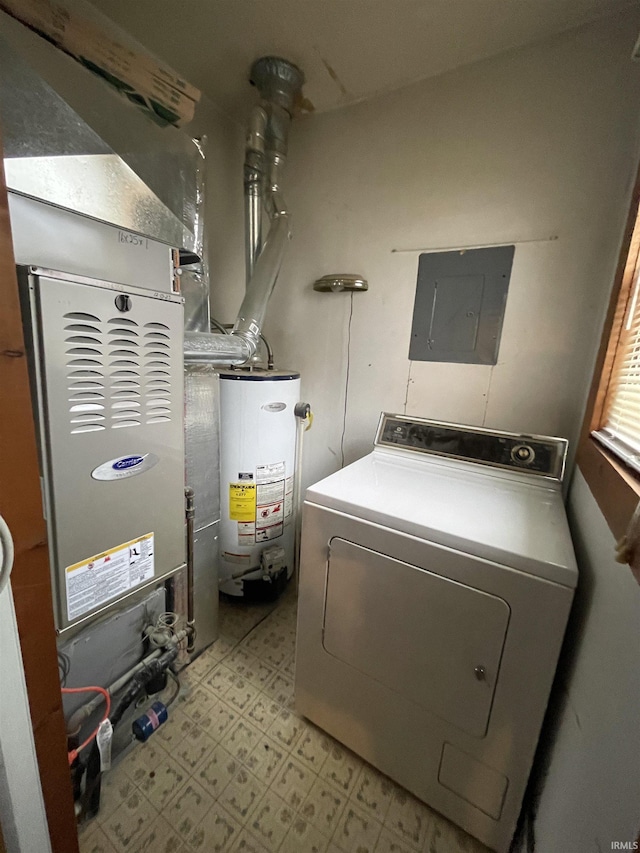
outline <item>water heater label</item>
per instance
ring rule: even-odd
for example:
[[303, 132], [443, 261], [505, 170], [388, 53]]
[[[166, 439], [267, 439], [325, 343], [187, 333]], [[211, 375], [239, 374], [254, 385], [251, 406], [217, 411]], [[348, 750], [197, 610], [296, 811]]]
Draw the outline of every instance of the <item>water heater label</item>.
[[244, 547], [252, 548], [255, 542], [255, 522], [238, 522], [237, 526], [238, 538], [238, 545]]
[[285, 525], [290, 524], [293, 516], [293, 477], [287, 477], [285, 487], [284, 521]]
[[149, 533], [143, 536], [65, 568], [68, 620], [72, 621], [138, 586], [154, 577], [154, 533]]
[[[259, 483], [257, 486], [257, 504], [258, 508], [275, 503], [281, 505], [285, 495], [285, 479], [273, 482], [265, 483]], [[257, 518], [261, 517], [259, 512]]]
[[231, 521], [246, 522], [253, 522], [255, 519], [256, 507], [256, 484], [245, 482], [240, 483], [229, 483], [229, 517]]
[[258, 481], [273, 480], [285, 477], [286, 466], [284, 461], [281, 462], [273, 463], [257, 466], [256, 471], [256, 478]]
[[[266, 482], [258, 482], [257, 487], [255, 542], [262, 542], [277, 538], [283, 534], [283, 526], [285, 506], [285, 478]], [[281, 464], [284, 470], [284, 463]]]
[[263, 527], [256, 528], [256, 542], [265, 542], [280, 537], [283, 533], [283, 522], [278, 522], [278, 523]]

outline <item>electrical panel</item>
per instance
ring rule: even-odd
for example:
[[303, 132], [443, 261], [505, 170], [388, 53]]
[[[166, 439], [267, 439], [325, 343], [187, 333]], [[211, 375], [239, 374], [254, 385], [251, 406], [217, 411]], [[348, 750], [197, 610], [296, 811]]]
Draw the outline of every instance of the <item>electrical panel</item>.
[[509, 282], [515, 247], [511, 245], [471, 250], [428, 253], [420, 254], [409, 356], [413, 360], [494, 365], [497, 360]]

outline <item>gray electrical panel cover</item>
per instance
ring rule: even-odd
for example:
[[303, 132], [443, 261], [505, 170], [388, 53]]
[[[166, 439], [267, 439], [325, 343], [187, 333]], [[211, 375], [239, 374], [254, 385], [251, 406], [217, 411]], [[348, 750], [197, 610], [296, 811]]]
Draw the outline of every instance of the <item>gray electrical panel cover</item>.
[[515, 247], [512, 245], [470, 250], [420, 254], [409, 356], [411, 360], [483, 364], [492, 365], [497, 363], [499, 344]]

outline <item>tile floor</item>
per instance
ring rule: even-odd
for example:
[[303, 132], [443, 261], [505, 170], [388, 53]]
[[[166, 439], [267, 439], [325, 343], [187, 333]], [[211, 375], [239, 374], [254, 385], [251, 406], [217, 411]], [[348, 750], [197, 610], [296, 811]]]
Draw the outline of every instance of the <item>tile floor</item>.
[[183, 691], [171, 708], [169, 720], [145, 745], [138, 745], [104, 776], [101, 814], [80, 830], [81, 853], [275, 853], [477, 853], [486, 853], [486, 848], [456, 828], [306, 720], [297, 716], [293, 708], [293, 673], [296, 603], [292, 586], [276, 605], [221, 605], [221, 638], [182, 673]]

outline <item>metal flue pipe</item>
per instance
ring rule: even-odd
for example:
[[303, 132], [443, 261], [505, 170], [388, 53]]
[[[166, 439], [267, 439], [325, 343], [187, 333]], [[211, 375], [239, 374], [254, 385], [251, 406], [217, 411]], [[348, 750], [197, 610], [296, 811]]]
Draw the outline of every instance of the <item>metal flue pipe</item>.
[[[259, 344], [268, 303], [279, 273], [287, 241], [291, 235], [289, 213], [280, 189], [280, 177], [287, 153], [289, 129], [292, 115], [304, 81], [304, 75], [295, 65], [277, 57], [264, 57], [253, 63], [250, 80], [260, 91], [261, 103], [252, 113], [247, 140], [245, 163], [245, 190], [247, 290], [231, 335], [245, 339], [254, 354]], [[266, 240], [262, 243], [262, 222], [263, 210], [270, 219], [270, 227]], [[256, 204], [256, 190], [260, 187], [260, 201]]]
[[245, 224], [245, 251], [246, 283], [248, 287], [253, 275], [254, 266], [262, 244], [261, 214], [263, 193], [263, 183], [265, 148], [265, 134], [268, 117], [266, 112], [261, 105], [257, 105], [251, 113], [247, 133], [244, 170]]
[[[290, 216], [280, 188], [281, 173], [286, 159], [290, 123], [304, 80], [304, 75], [295, 65], [278, 57], [263, 57], [252, 64], [250, 82], [259, 89], [261, 100], [251, 113], [247, 132], [244, 171], [245, 217], [245, 252], [247, 288], [240, 310], [230, 335], [225, 336], [196, 333], [185, 334], [185, 361], [241, 366], [250, 363], [259, 347], [267, 306], [279, 273], [287, 242], [291, 235]], [[265, 239], [263, 226], [265, 216], [271, 223]]]

